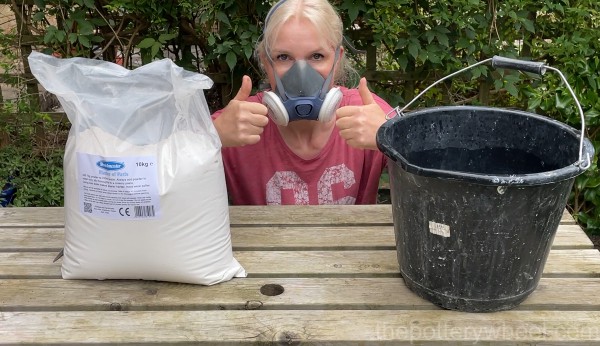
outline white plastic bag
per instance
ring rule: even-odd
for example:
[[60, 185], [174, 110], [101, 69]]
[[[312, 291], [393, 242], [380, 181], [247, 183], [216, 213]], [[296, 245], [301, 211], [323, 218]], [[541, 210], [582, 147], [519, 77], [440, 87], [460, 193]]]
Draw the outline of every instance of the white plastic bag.
[[192, 283], [208, 285], [247, 275], [232, 255], [227, 196], [218, 134], [212, 123], [203, 90], [212, 87], [212, 81], [206, 76], [185, 71], [166, 58], [132, 70], [107, 62], [82, 58], [60, 59], [34, 52], [29, 57], [29, 64], [34, 75], [44, 88], [58, 97], [72, 125], [66, 147], [64, 159], [65, 189], [65, 242], [62, 276], [66, 279], [141, 279]]

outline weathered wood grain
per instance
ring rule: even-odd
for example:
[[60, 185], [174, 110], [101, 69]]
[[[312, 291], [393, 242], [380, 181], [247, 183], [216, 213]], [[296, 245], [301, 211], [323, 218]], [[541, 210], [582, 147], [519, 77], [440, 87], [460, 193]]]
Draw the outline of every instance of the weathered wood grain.
[[[317, 226], [299, 227], [295, 226], [275, 227], [262, 226], [250, 227], [231, 227], [232, 243], [235, 250], [267, 250], [271, 249], [290, 250], [323, 250], [327, 249], [342, 250], [395, 249], [395, 239], [393, 226]], [[48, 228], [28, 227], [26, 228], [0, 228], [0, 252], [39, 251], [59, 251], [63, 246], [64, 228]], [[553, 244], [553, 249], [579, 249], [594, 248], [592, 243], [578, 225], [561, 224], [558, 229]]]
[[390, 205], [340, 206], [230, 207], [232, 240], [235, 256], [249, 274], [249, 278], [238, 278], [213, 286], [134, 280], [60, 280], [60, 262], [51, 263], [63, 242], [63, 208], [0, 208], [0, 345], [128, 344], [233, 345], [243, 344], [324, 345], [473, 345], [588, 345], [600, 342], [600, 254], [568, 213], [564, 213], [538, 287], [524, 302], [511, 311], [479, 314], [443, 310], [420, 298], [406, 287], [399, 274]]
[[[399, 277], [399, 269], [396, 250], [354, 250], [352, 251], [235, 251], [234, 255], [248, 273], [249, 277], [270, 277], [275, 278], [284, 277]], [[52, 263], [56, 253], [50, 252], [22, 252], [10, 253], [0, 253], [0, 279], [19, 278], [60, 278], [60, 262]], [[600, 255], [596, 249], [585, 249], [581, 250], [551, 250], [543, 272], [544, 277], [600, 277]]]
[[[436, 310], [436, 306], [412, 293], [400, 278], [237, 278], [218, 285], [208, 286], [133, 280], [109, 280], [105, 281], [48, 279], [22, 279], [0, 280], [0, 305], [4, 311], [111, 311], [208, 310], [374, 310]], [[536, 290], [516, 309], [523, 310], [600, 311], [600, 297], [597, 293], [600, 282], [600, 278], [542, 278]], [[270, 289], [274, 284], [282, 288], [282, 293], [274, 296], [275, 289]], [[265, 294], [260, 291], [264, 286]]]
[[14, 344], [18, 343], [51, 345], [64, 344], [117, 343], [136, 344], [164, 343], [189, 345], [206, 344], [232, 345], [257, 343], [287, 345], [369, 345], [377, 343], [387, 345], [449, 345], [470, 345], [477, 343], [488, 345], [526, 344], [533, 345], [553, 345], [568, 344], [588, 345], [600, 341], [600, 311], [511, 311], [483, 314], [451, 312], [437, 310], [421, 311], [374, 310], [302, 310], [298, 311], [262, 310], [226, 311], [118, 311], [0, 312], [0, 344]]
[[[384, 204], [380, 205], [359, 205], [339, 207], [340, 206], [230, 206], [230, 218], [232, 226], [245, 225], [267, 225], [271, 226], [282, 225], [356, 225], [366, 224], [373, 225], [393, 225], [391, 205]], [[0, 227], [64, 227], [64, 209], [60, 207], [53, 208], [0, 208]], [[560, 222], [573, 224], [573, 217], [565, 211]]]

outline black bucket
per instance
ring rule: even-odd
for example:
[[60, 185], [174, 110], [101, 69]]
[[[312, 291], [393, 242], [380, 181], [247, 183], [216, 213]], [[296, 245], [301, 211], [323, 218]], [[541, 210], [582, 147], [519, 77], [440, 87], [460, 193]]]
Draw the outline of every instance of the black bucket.
[[575, 178], [588, 168], [581, 163], [581, 156], [592, 158], [594, 151], [590, 140], [580, 140], [580, 132], [560, 122], [528, 112], [485, 107], [464, 106], [427, 109], [392, 118], [379, 129], [377, 136], [378, 147], [388, 158], [395, 234], [400, 271], [407, 286], [420, 296], [443, 308], [473, 312], [497, 311], [515, 308], [537, 287], [555, 234]]

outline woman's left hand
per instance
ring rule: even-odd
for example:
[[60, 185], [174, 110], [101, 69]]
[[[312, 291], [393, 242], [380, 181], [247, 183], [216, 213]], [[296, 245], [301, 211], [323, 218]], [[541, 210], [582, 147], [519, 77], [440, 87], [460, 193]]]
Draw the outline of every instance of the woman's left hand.
[[336, 112], [336, 125], [342, 138], [351, 146], [356, 148], [377, 150], [376, 135], [379, 128], [386, 120], [386, 114], [375, 101], [372, 94], [368, 88], [366, 79], [364, 77], [360, 80], [358, 89], [363, 103], [363, 106], [347, 106], [339, 108]]

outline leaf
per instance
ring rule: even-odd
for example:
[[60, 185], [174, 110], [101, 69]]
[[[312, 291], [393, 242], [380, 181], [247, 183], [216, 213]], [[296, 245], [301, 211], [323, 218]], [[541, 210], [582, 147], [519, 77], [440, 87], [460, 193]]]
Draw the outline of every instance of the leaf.
[[73, 28], [74, 20], [70, 18], [66, 18], [68, 19], [65, 19], [64, 26], [66, 28], [68, 28], [68, 30], [72, 30], [70, 29]]
[[537, 96], [533, 97], [530, 97], [528, 100], [528, 109], [533, 111], [534, 110], [541, 104], [541, 97]]
[[216, 13], [216, 17], [219, 21], [224, 23], [228, 25], [229, 26], [231, 26], [230, 22], [226, 14], [220, 11]]
[[86, 20], [77, 20], [78, 26], [78, 33], [81, 35], [90, 35], [94, 34], [94, 28], [92, 24]]
[[503, 83], [503, 81], [499, 79], [497, 79], [493, 82], [495, 90], [499, 90], [502, 89]]
[[79, 35], [78, 40], [82, 46], [87, 47], [85, 48], [89, 48], [91, 47], [91, 43], [87, 36], [80, 36]]
[[252, 46], [248, 45], [249, 46], [244, 46], [244, 52], [247, 59], [250, 59], [252, 57], [253, 51], [254, 50]]
[[506, 83], [505, 85], [505, 89], [506, 89], [508, 93], [514, 97], [518, 97], [519, 92], [515, 84], [511, 83]]
[[100, 27], [109, 25], [110, 24], [103, 19], [101, 18], [90, 18], [88, 21], [94, 26], [98, 26]]
[[599, 111], [595, 109], [589, 109], [589, 110], [584, 112], [585, 117], [590, 119], [593, 118], [598, 118], [596, 117], [600, 116], [600, 111]]
[[525, 18], [521, 18], [521, 22], [527, 31], [532, 32], [530, 33], [535, 33], [535, 30], [533, 21], [530, 20]]
[[68, 35], [68, 39], [69, 43], [73, 44], [77, 41], [78, 35], [74, 33], [69, 33]]
[[149, 48], [154, 45], [154, 43], [157, 41], [153, 38], [145, 38], [139, 43], [138, 43], [137, 47], [141, 49]]
[[439, 43], [444, 46], [447, 47], [449, 47], [449, 41], [448, 36], [444, 33], [438, 33], [436, 36]]
[[584, 199], [588, 201], [593, 201], [596, 199], [597, 193], [595, 189], [586, 189], [584, 192]]
[[61, 30], [57, 31], [55, 36], [56, 40], [60, 42], [64, 42], [66, 37], [66, 35], [65, 31]]
[[43, 43], [44, 42], [46, 44], [50, 44], [54, 38], [54, 32], [50, 31], [47, 31], [44, 35]]
[[408, 49], [411, 56], [415, 59], [417, 59], [418, 55], [419, 55], [420, 45], [417, 44], [413, 42], [410, 42], [408, 46]]
[[359, 7], [351, 7], [348, 9], [348, 13], [350, 21], [350, 22], [354, 22], [358, 16], [359, 9], [357, 8]]
[[396, 49], [400, 50], [405, 48], [407, 44], [407, 40], [404, 38], [399, 38], [396, 43], [395, 49]]
[[158, 41], [163, 44], [167, 43], [168, 41], [177, 37], [178, 35], [174, 33], [170, 33], [172, 34], [163, 34], [159, 35]]
[[457, 48], [461, 48], [465, 49], [468, 48], [471, 43], [468, 39], [464, 37], [460, 37], [457, 42], [456, 46]]
[[231, 51], [229, 51], [226, 55], [226, 61], [231, 71], [232, 70], [233, 70], [237, 63], [237, 57], [235, 53]]
[[435, 64], [440, 64], [442, 62], [440, 56], [440, 54], [428, 54], [428, 57], [429, 61]]
[[47, 44], [48, 44], [54, 41], [55, 39], [56, 32], [58, 31], [56, 27], [52, 26], [49, 26], [44, 36], [44, 43]]
[[158, 53], [159, 53], [160, 49], [162, 46], [159, 42], [156, 42], [152, 45], [151, 50], [151, 56], [152, 58], [157, 57]]
[[564, 109], [570, 104], [572, 100], [570, 95], [561, 95], [563, 94], [557, 92], [555, 95], [555, 107], [559, 109]]
[[85, 11], [83, 11], [79, 9], [76, 9], [71, 15], [71, 16], [74, 20], [78, 22], [82, 21], [86, 21], [86, 18]]
[[418, 59], [422, 62], [424, 62], [428, 60], [429, 56], [428, 51], [423, 49], [422, 48], [419, 52]]
[[95, 5], [94, 0], [83, 0], [83, 2], [84, 6], [88, 8], [93, 9], [95, 8]]
[[583, 184], [583, 187], [588, 188], [595, 188], [600, 187], [600, 177], [591, 177], [593, 178], [586, 179], [586, 182], [584, 186]]
[[432, 42], [435, 36], [434, 32], [430, 30], [427, 30], [425, 33], [425, 37], [427, 38], [427, 42], [430, 43]]
[[465, 35], [468, 39], [473, 40], [475, 40], [477, 37], [477, 33], [472, 29], [466, 29], [465, 31]]
[[32, 17], [32, 21], [37, 22], [44, 20], [45, 16], [45, 13], [41, 11], [37, 11]]
[[399, 55], [398, 60], [397, 58], [399, 64], [402, 71], [406, 71], [408, 64], [408, 60], [406, 55], [404, 54], [400, 56]]
[[208, 42], [209, 46], [211, 46], [215, 45], [216, 41], [216, 38], [211, 33], [208, 38]]

